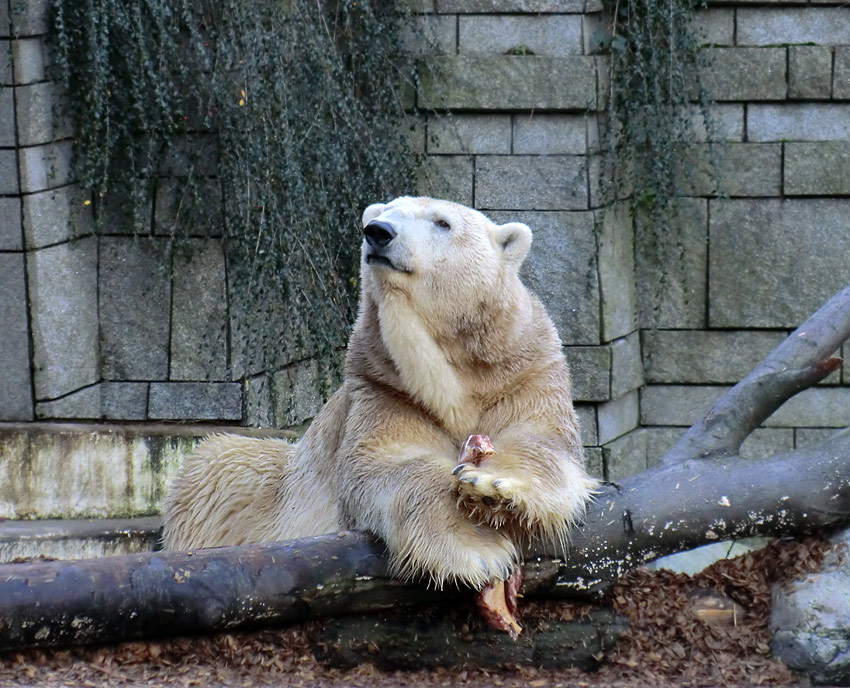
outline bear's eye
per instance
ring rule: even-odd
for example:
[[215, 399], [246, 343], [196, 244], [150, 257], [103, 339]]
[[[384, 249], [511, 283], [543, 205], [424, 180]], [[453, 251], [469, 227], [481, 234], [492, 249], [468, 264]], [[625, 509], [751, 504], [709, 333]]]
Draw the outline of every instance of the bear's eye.
[[442, 229], [447, 230], [451, 229], [450, 223], [445, 220], [441, 219], [435, 221], [434, 224]]

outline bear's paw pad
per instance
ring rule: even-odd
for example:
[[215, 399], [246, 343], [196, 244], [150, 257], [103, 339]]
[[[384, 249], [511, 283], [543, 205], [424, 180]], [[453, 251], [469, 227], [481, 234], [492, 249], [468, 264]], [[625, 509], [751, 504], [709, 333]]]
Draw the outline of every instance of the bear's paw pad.
[[499, 475], [488, 468], [471, 464], [461, 464], [456, 473], [458, 479], [457, 488], [461, 500], [471, 506], [477, 506], [481, 505], [493, 509], [512, 509], [519, 501], [522, 490], [521, 482], [516, 479]]

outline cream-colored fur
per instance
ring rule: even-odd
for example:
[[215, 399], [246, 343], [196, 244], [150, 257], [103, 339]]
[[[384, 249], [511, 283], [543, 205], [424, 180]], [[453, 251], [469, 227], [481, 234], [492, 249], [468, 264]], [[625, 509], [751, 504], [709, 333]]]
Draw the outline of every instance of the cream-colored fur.
[[[344, 382], [297, 444], [224, 435], [207, 437], [181, 470], [165, 503], [165, 547], [180, 549], [286, 539], [352, 528], [369, 530], [385, 541], [398, 576], [430, 578], [437, 586], [449, 581], [475, 586], [506, 577], [517, 562], [519, 545], [524, 539], [542, 537], [562, 545], [596, 484], [585, 472], [567, 370], [557, 333], [539, 301], [522, 286], [517, 274], [531, 244], [531, 231], [522, 223], [495, 224], [475, 210], [444, 201], [406, 197], [365, 209], [363, 227], [375, 220], [392, 227], [398, 233], [385, 248], [363, 243], [361, 309], [349, 344]], [[496, 453], [478, 466], [456, 464], [460, 449], [469, 434], [489, 435]]]

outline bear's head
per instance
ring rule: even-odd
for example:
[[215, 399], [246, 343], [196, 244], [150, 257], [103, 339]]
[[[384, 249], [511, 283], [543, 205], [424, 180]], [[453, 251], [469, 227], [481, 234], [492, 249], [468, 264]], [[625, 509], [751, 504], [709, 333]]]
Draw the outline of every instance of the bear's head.
[[464, 310], [476, 308], [481, 302], [517, 292], [518, 272], [531, 244], [532, 234], [528, 226], [518, 222], [497, 225], [479, 211], [451, 202], [422, 197], [399, 197], [388, 204], [371, 204], [363, 213], [362, 269], [365, 289], [374, 286], [380, 293], [401, 292], [420, 308], [429, 310], [437, 317], [450, 317], [447, 308], [456, 317]]

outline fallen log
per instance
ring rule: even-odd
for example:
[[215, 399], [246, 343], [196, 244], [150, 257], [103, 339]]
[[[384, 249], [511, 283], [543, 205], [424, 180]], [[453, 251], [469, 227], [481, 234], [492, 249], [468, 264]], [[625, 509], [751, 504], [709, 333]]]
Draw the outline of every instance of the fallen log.
[[[850, 334], [850, 286], [835, 296], [742, 382], [722, 397], [711, 411], [657, 466], [603, 489], [588, 510], [586, 521], [576, 532], [569, 552], [527, 553], [523, 593], [597, 599], [626, 571], [656, 557], [723, 539], [753, 535], [800, 535], [829, 529], [850, 522], [850, 432], [845, 431], [823, 445], [757, 461], [741, 459], [736, 453], [748, 433], [791, 395], [827, 375], [836, 365], [830, 356]], [[382, 547], [365, 534], [349, 533], [290, 542], [204, 550], [191, 553], [163, 552], [79, 562], [51, 562], [0, 566], [0, 650], [29, 645], [94, 643], [133, 638], [228, 630], [349, 612], [381, 609], [456, 596], [465, 591], [438, 592], [422, 586], [390, 579]]]

